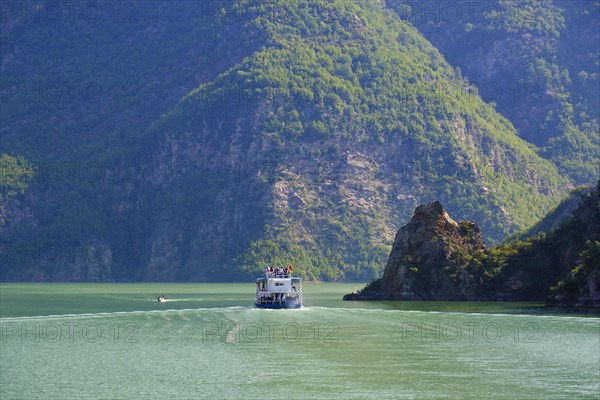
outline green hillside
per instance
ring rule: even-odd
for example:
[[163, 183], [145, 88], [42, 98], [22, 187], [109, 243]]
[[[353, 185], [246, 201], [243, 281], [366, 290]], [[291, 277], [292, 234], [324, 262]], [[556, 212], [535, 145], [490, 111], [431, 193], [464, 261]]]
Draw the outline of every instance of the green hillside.
[[562, 174], [569, 177], [575, 185], [590, 184], [600, 175], [600, 133], [598, 111], [600, 107], [600, 2], [589, 0], [531, 0], [527, 1], [495, 0], [480, 2], [461, 1], [449, 3], [441, 1], [416, 1], [388, 0], [388, 6], [420, 30], [465, 77], [476, 84], [484, 100], [497, 106], [497, 110], [512, 122], [523, 139], [540, 147], [538, 154], [556, 164]]
[[[225, 2], [211, 10], [197, 2], [138, 4], [137, 22], [88, 25], [84, 23], [31, 24], [17, 17], [2, 30], [3, 61], [9, 82], [66, 82], [137, 82], [127, 101], [108, 99], [31, 104], [17, 94], [9, 94], [2, 109], [3, 153], [20, 154], [40, 168], [25, 195], [8, 205], [16, 218], [8, 219], [3, 228], [5, 266], [0, 271], [2, 280], [242, 280], [256, 274], [262, 266], [292, 262], [304, 278], [328, 280], [366, 280], [381, 274], [395, 228], [407, 220], [417, 203], [438, 197], [454, 216], [479, 222], [492, 242], [533, 224], [555, 205], [570, 186], [552, 163], [537, 156], [536, 148], [519, 138], [514, 126], [480, 98], [475, 90], [416, 29], [376, 1]], [[75, 45], [45, 44], [42, 39], [58, 30]], [[50, 243], [59, 248], [60, 257], [47, 256]], [[51, 162], [56, 164], [59, 176], [52, 175]], [[38, 249], [38, 256], [26, 251], [32, 246]]]

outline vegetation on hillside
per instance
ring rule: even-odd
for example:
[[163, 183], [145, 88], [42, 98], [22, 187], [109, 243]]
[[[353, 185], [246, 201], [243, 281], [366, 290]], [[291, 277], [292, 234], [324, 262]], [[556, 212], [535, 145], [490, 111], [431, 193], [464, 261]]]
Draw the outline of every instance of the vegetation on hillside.
[[[12, 242], [36, 243], [77, 241], [112, 250], [66, 264], [14, 258], [1, 271], [1, 279], [202, 280], [246, 279], [270, 265], [293, 263], [300, 274], [314, 280], [367, 280], [381, 274], [394, 229], [420, 201], [438, 197], [455, 216], [480, 222], [489, 241], [497, 241], [518, 229], [530, 226], [552, 208], [569, 186], [550, 161], [539, 158], [535, 147], [520, 139], [513, 125], [480, 98], [476, 87], [463, 78], [419, 32], [377, 1], [340, 1], [258, 2], [242, 0], [218, 3], [208, 12], [200, 2], [156, 3], [156, 9], [140, 2], [137, 23], [88, 25], [82, 21], [32, 24], [18, 18], [2, 28], [3, 58], [7, 81], [15, 82], [15, 94], [8, 94], [1, 115], [8, 149], [40, 163], [74, 164], [79, 174], [58, 180], [38, 179], [29, 190], [39, 195], [24, 198], [36, 219], [6, 223]], [[75, 98], [50, 103], [21, 101], [19, 81], [43, 85], [73, 81], [106, 84], [136, 82], [135, 91], [120, 97], [99, 98], [97, 102]], [[55, 32], [74, 46], [61, 46], [60, 40], [42, 43]], [[133, 250], [133, 257], [115, 256], [114, 246]]]
[[593, 182], [600, 173], [600, 127], [598, 117], [600, 106], [600, 1], [530, 0], [526, 1], [492, 0], [484, 3], [431, 1], [406, 2], [401, 0], [388, 0], [388, 6], [419, 29], [465, 77], [478, 86], [484, 100], [491, 103], [516, 126], [521, 137], [539, 147], [539, 154], [555, 163], [561, 172], [577, 185]]
[[14, 157], [3, 153], [0, 157], [0, 226], [2, 226], [6, 217], [6, 206], [9, 200], [14, 196], [18, 194], [23, 194], [31, 179], [34, 175], [34, 171], [31, 165], [21, 156]]

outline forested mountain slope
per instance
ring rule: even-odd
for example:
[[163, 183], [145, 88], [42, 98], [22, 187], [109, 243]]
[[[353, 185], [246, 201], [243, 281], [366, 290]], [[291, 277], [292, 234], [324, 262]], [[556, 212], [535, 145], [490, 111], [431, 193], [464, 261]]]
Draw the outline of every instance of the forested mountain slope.
[[[200, 2], [137, 3], [131, 21], [36, 21], [15, 11], [2, 29], [2, 70], [7, 82], [2, 113], [2, 152], [23, 155], [37, 170], [24, 195], [13, 197], [2, 232], [5, 265], [0, 271], [2, 280], [245, 280], [267, 264], [295, 263], [295, 270], [310, 279], [367, 280], [381, 273], [395, 227], [407, 218], [419, 202], [438, 197], [453, 215], [481, 223], [490, 242], [534, 223], [556, 204], [569, 185], [552, 163], [539, 157], [533, 147], [520, 139], [513, 125], [488, 105], [419, 32], [378, 1], [223, 2], [213, 9]], [[87, 89], [78, 98], [76, 93], [51, 102], [44, 90], [53, 85]], [[28, 85], [40, 85], [40, 98], [32, 101]]]
[[562, 174], [569, 177], [575, 185], [593, 183], [600, 174], [600, 130], [599, 125], [600, 95], [600, 2], [596, 0], [531, 0], [527, 1], [493, 0], [482, 2], [460, 1], [456, 2], [388, 0], [385, 4], [419, 29], [444, 55], [451, 65], [461, 70], [463, 75], [477, 86], [482, 97], [486, 102], [495, 104], [498, 111], [509, 119], [517, 129], [521, 137], [539, 147], [539, 154], [555, 163]]

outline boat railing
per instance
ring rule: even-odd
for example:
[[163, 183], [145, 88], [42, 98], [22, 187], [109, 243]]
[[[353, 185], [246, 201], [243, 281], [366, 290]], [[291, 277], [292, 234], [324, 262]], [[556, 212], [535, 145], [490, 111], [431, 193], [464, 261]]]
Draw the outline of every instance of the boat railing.
[[263, 293], [288, 293], [292, 294], [303, 291], [302, 290], [302, 288], [296, 288], [294, 285], [291, 289], [283, 292], [275, 292], [266, 287], [260, 287], [258, 290], [258, 292]]
[[291, 278], [291, 273], [276, 273], [272, 272], [274, 273], [267, 273], [268, 278]]

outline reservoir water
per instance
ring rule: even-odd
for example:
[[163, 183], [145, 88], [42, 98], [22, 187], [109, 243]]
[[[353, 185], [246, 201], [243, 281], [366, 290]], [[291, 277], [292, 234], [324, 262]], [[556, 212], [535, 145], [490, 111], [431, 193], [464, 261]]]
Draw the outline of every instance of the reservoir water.
[[[254, 283], [244, 284], [0, 284], [0, 399], [13, 399], [415, 399], [600, 399], [600, 317], [597, 310], [550, 309], [536, 303], [418, 302], [341, 302], [342, 294], [361, 288], [361, 284], [305, 284], [303, 310], [260, 310], [253, 307]], [[170, 301], [157, 303], [157, 295], [165, 294]]]

